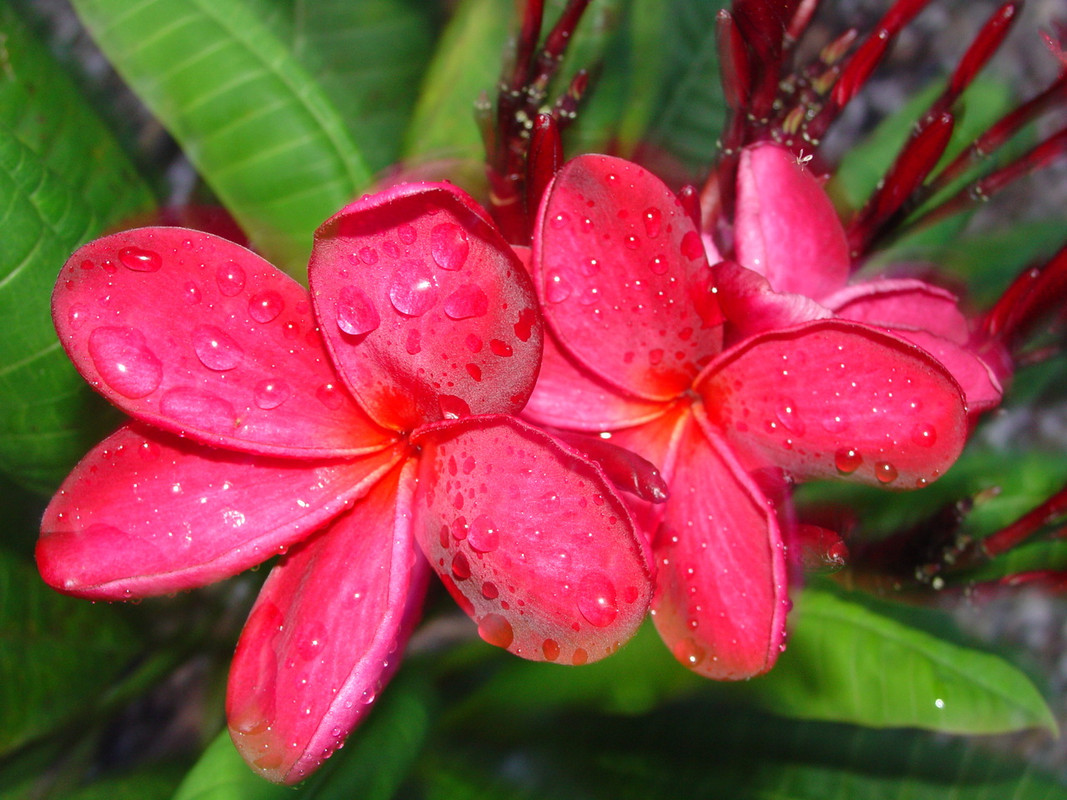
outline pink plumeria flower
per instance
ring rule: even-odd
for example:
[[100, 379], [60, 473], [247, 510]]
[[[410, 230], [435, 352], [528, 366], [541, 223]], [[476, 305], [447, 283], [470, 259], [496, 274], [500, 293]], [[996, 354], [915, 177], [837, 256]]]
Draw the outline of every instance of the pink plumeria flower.
[[[971, 335], [967, 319], [958, 309], [958, 298], [946, 290], [914, 278], [878, 278], [849, 284], [853, 268], [845, 229], [821, 184], [787, 148], [767, 141], [744, 148], [739, 159], [736, 195], [736, 208], [732, 225], [733, 259], [715, 267], [722, 308], [739, 336], [747, 336], [807, 320], [831, 318], [848, 319], [880, 327], [926, 350], [945, 365], [964, 389], [970, 413], [979, 413], [998, 405], [1002, 394], [1001, 380], [992, 367], [969, 347]], [[712, 264], [723, 259], [710, 236], [704, 236]]]
[[838, 319], [818, 320], [760, 334], [722, 351], [722, 320], [710, 282], [711, 274], [696, 226], [661, 180], [635, 164], [605, 156], [581, 156], [566, 164], [547, 191], [534, 235], [531, 265], [549, 331], [541, 374], [526, 413], [543, 423], [604, 436], [633, 450], [660, 468], [671, 492], [665, 505], [638, 510], [658, 567], [652, 609], [657, 629], [677, 659], [698, 672], [714, 678], [741, 679], [770, 670], [784, 644], [788, 600], [787, 563], [775, 499], [752, 472], [771, 466], [799, 479], [843, 476], [870, 484], [907, 488], [933, 480], [957, 458], [968, 427], [960, 388], [943, 366], [917, 347], [865, 325]]
[[231, 735], [246, 760], [271, 781], [295, 782], [316, 768], [356, 725], [394, 669], [419, 611], [431, 566], [488, 641], [526, 658], [576, 664], [605, 657], [630, 637], [646, 614], [651, 591], [647, 549], [601, 470], [568, 445], [515, 418], [533, 388], [541, 353], [542, 325], [533, 288], [520, 262], [472, 199], [446, 184], [412, 184], [363, 198], [327, 221], [317, 233], [309, 270], [312, 294], [250, 251], [205, 233], [153, 227], [107, 236], [78, 250], [62, 271], [53, 298], [54, 319], [63, 345], [86, 380], [134, 419], [79, 463], [46, 510], [36, 557], [46, 582], [67, 593], [108, 601], [183, 590], [225, 578], [280, 553], [238, 642], [226, 701]]

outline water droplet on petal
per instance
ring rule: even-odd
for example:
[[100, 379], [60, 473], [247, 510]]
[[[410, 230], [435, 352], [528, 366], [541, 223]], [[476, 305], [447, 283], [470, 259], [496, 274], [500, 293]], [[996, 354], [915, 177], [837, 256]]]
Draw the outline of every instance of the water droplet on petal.
[[560, 654], [560, 646], [554, 639], [545, 639], [542, 645], [542, 652], [546, 661], [553, 662], [557, 660]]
[[124, 266], [133, 271], [142, 272], [157, 272], [162, 266], [162, 258], [158, 253], [133, 246], [119, 249], [118, 259]]
[[187, 304], [192, 305], [199, 304], [202, 300], [202, 294], [200, 288], [196, 283], [190, 281], [185, 283], [182, 293], [183, 298]]
[[115, 326], [105, 326], [94, 329], [89, 338], [88, 349], [91, 358], [102, 379], [115, 391], [130, 399], [145, 397], [157, 389], [162, 381], [163, 370], [161, 362], [149, 348], [142, 333], [134, 328]]
[[669, 263], [663, 255], [657, 255], [648, 261], [648, 267], [651, 272], [656, 275], [665, 275], [669, 269]]
[[493, 613], [489, 613], [478, 623], [478, 632], [480, 637], [489, 644], [503, 648], [510, 647], [514, 637], [511, 625], [503, 616]]
[[468, 560], [463, 553], [456, 553], [453, 558], [451, 564], [451, 571], [453, 576], [460, 581], [466, 580], [470, 577], [471, 572]]
[[582, 648], [576, 648], [572, 656], [572, 664], [576, 666], [584, 665], [588, 660], [588, 655], [586, 650]]
[[444, 301], [444, 310], [447, 316], [455, 320], [484, 316], [488, 312], [489, 300], [486, 294], [479, 286], [472, 284], [462, 284]]
[[466, 401], [459, 397], [452, 395], [443, 395], [438, 396], [438, 405], [443, 418], [446, 419], [459, 419], [471, 415], [471, 410]]
[[353, 286], [347, 285], [341, 288], [338, 296], [336, 321], [339, 328], [342, 332], [354, 336], [363, 336], [377, 329], [380, 323], [380, 317], [370, 298], [360, 289]]
[[546, 299], [552, 303], [559, 303], [565, 301], [571, 294], [573, 289], [570, 283], [558, 272], [554, 272], [549, 276], [546, 288]]
[[484, 582], [481, 589], [483, 597], [490, 600], [496, 599], [499, 595], [499, 589], [493, 582]]
[[435, 226], [431, 231], [431, 256], [436, 264], [442, 269], [450, 271], [457, 271], [462, 268], [469, 254], [470, 247], [466, 232], [459, 226], [452, 223], [443, 223]]
[[425, 313], [435, 304], [437, 297], [437, 289], [432, 274], [424, 265], [409, 260], [398, 266], [393, 275], [389, 291], [390, 301], [397, 311], [408, 316], [420, 316]]
[[875, 476], [880, 483], [887, 484], [895, 480], [898, 476], [898, 471], [890, 462], [878, 462], [875, 466]]
[[183, 387], [177, 387], [166, 392], [160, 400], [160, 409], [163, 414], [178, 422], [191, 427], [223, 433], [232, 433], [237, 426], [237, 415], [232, 405], [227, 401], [215, 395]]
[[490, 342], [490, 349], [493, 354], [502, 357], [509, 357], [513, 355], [513, 348], [507, 343], [497, 339], [492, 339]]
[[337, 410], [341, 408], [343, 401], [343, 396], [341, 391], [334, 383], [327, 383], [319, 387], [316, 391], [316, 398], [326, 407], [332, 410]]
[[704, 249], [699, 234], [691, 230], [683, 236], [680, 247], [683, 256], [691, 260], [696, 260], [704, 257]]
[[930, 424], [921, 423], [914, 426], [911, 432], [911, 440], [917, 445], [923, 447], [932, 447], [937, 441], [936, 429]]
[[216, 326], [202, 325], [194, 329], [191, 336], [193, 348], [198, 358], [205, 367], [215, 371], [226, 371], [234, 368], [239, 364], [243, 355], [243, 350], [231, 337]]
[[291, 396], [291, 390], [288, 384], [283, 381], [269, 379], [260, 382], [254, 387], [253, 394], [255, 405], [264, 410], [270, 410], [279, 406]]
[[806, 428], [797, 411], [796, 404], [790, 399], [783, 399], [780, 403], [776, 413], [777, 418], [788, 431], [798, 436], [803, 436], [805, 432]]
[[369, 247], [364, 247], [359, 250], [358, 255], [359, 259], [365, 264], [369, 265], [373, 265], [377, 263], [379, 257], [378, 256], [377, 251]]
[[482, 553], [487, 553], [496, 550], [499, 545], [499, 535], [492, 520], [487, 515], [479, 515], [471, 524], [468, 533], [467, 540], [473, 550]]
[[686, 637], [676, 642], [672, 649], [674, 655], [677, 660], [688, 667], [694, 667], [700, 664], [706, 656], [705, 650], [697, 644], [695, 640], [689, 637]]
[[658, 208], [650, 207], [644, 211], [642, 218], [646, 233], [650, 239], [658, 237], [662, 229], [662, 221], [663, 217], [662, 213]]
[[549, 218], [549, 226], [554, 229], [558, 230], [567, 226], [570, 219], [569, 215], [565, 212], [560, 212]]
[[412, 225], [404, 224], [397, 229], [397, 235], [401, 242], [408, 245], [413, 244], [417, 238], [417, 231]]
[[89, 308], [85, 304], [79, 303], [72, 304], [68, 311], [68, 322], [72, 330], [76, 331], [82, 327], [89, 318]]
[[249, 313], [254, 321], [265, 324], [277, 318], [284, 309], [284, 300], [278, 292], [271, 290], [267, 290], [254, 295], [249, 302]]
[[229, 262], [219, 266], [216, 271], [216, 281], [220, 291], [225, 297], [234, 297], [243, 291], [246, 281], [246, 274], [243, 268], [234, 262]]
[[410, 355], [416, 355], [421, 352], [421, 331], [417, 328], [411, 328], [408, 332], [405, 341], [405, 350]]
[[844, 447], [837, 450], [835, 454], [835, 465], [837, 470], [844, 474], [850, 474], [858, 469], [864, 461], [861, 454], [857, 449]]
[[610, 625], [616, 619], [618, 611], [615, 586], [607, 576], [598, 572], [591, 572], [582, 577], [577, 589], [577, 602], [578, 608], [584, 618], [591, 624], [597, 627], [604, 627]]

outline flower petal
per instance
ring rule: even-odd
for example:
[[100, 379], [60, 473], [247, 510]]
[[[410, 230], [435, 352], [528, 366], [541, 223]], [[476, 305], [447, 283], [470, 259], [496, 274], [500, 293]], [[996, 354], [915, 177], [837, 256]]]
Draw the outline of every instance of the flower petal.
[[786, 613], [788, 606], [785, 554], [775, 514], [768, 502], [731, 453], [729, 447], [703, 419], [700, 408], [683, 420], [686, 430], [676, 438], [677, 449], [672, 458], [671, 499], [665, 504], [663, 520], [652, 545], [658, 571], [652, 611], [656, 628], [675, 657], [687, 667], [710, 678], [725, 680], [745, 679], [770, 670], [784, 646]]
[[429, 570], [410, 533], [411, 469], [396, 469], [350, 512], [326, 530], [295, 548], [274, 568], [263, 587], [240, 638], [231, 668], [227, 697], [227, 713], [232, 739], [244, 758], [267, 779], [281, 783], [296, 783], [308, 775], [338, 748], [368, 710], [400, 662], [402, 650], [420, 612]]
[[967, 429], [966, 407], [958, 384], [937, 360], [904, 340], [857, 323], [829, 319], [759, 336], [730, 349], [708, 367], [695, 386], [704, 399], [709, 419], [734, 446], [766, 463], [784, 468], [800, 479], [847, 476], [860, 482], [897, 488], [912, 488], [937, 478], [953, 463], [964, 445]]
[[314, 303], [330, 353], [353, 393], [377, 422], [397, 430], [408, 430], [420, 424], [472, 414], [513, 413], [521, 409], [532, 391], [541, 354], [542, 325], [531, 281], [514, 253], [471, 198], [449, 184], [406, 184], [353, 203], [325, 223], [317, 233], [309, 271]]
[[556, 344], [553, 335], [545, 336], [542, 363], [533, 394], [523, 411], [523, 416], [540, 424], [585, 431], [597, 432], [640, 423], [661, 413], [664, 403], [634, 397], [601, 380], [575, 364]]
[[831, 318], [832, 312], [821, 304], [803, 295], [773, 291], [767, 279], [758, 273], [730, 261], [722, 261], [713, 267], [714, 280], [720, 305], [736, 338], [746, 338], [766, 331], [782, 329], [813, 320]]
[[72, 471], [45, 511], [36, 559], [44, 581], [63, 592], [89, 598], [117, 600], [183, 590], [228, 577], [280, 553], [350, 505], [403, 455], [397, 447], [348, 461], [297, 461], [250, 456], [212, 449], [141, 425], [125, 426], [92, 450]]
[[633, 635], [647, 611], [651, 589], [646, 549], [635, 534], [627, 511], [599, 469], [576, 451], [511, 417], [486, 417], [438, 425], [418, 432], [412, 439], [423, 447], [415, 502], [416, 536], [432, 565], [458, 602], [478, 623], [482, 638], [528, 659], [580, 664], [608, 656]]
[[817, 300], [845, 284], [850, 270], [849, 248], [843, 225], [821, 185], [788, 149], [773, 143], [765, 142], [743, 149], [738, 170], [738, 190], [735, 220], [735, 239], [736, 259], [744, 266], [765, 276], [775, 291], [804, 295]]
[[892, 330], [891, 333], [918, 346], [931, 355], [947, 369], [963, 390], [969, 414], [973, 416], [996, 407], [1001, 401], [1003, 394], [1003, 386], [991, 367], [981, 358], [973, 353], [969, 348], [925, 331], [907, 330]]
[[674, 195], [657, 177], [637, 165], [610, 156], [577, 156], [562, 169], [546, 192], [533, 238], [533, 268], [546, 319], [564, 349], [595, 375], [627, 392], [649, 400], [668, 400], [686, 389], [701, 366], [720, 349], [720, 314], [710, 290], [709, 272], [700, 235]]
[[967, 343], [970, 334], [968, 321], [958, 308], [958, 298], [949, 291], [915, 279], [879, 279], [859, 283], [839, 290], [824, 299], [823, 304], [841, 318], [888, 328], [911, 328], [926, 331], [959, 344]]
[[146, 228], [120, 232], [94, 241], [75, 251], [63, 269], [52, 297], [53, 318], [62, 343], [82, 375], [102, 394], [131, 416], [206, 443], [249, 452], [316, 458], [357, 454], [389, 445], [390, 436], [372, 423], [341, 387], [316, 330], [306, 290], [257, 255], [229, 241], [205, 233], [176, 228]]

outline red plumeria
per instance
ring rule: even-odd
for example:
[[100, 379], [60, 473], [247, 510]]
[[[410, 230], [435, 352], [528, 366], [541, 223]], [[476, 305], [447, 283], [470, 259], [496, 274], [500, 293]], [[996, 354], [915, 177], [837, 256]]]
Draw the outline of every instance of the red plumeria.
[[633, 633], [647, 611], [651, 591], [647, 550], [602, 471], [572, 447], [515, 418], [533, 388], [541, 354], [542, 324], [533, 289], [521, 264], [479, 207], [449, 184], [403, 185], [352, 204], [319, 228], [310, 265], [311, 294], [253, 253], [223, 239], [178, 228], [146, 228], [108, 236], [82, 247], [63, 268], [53, 299], [54, 320], [67, 353], [89, 382], [134, 419], [86, 456], [59, 490], [46, 512], [36, 556], [46, 582], [78, 597], [113, 600], [183, 590], [229, 576], [281, 553], [254, 606], [235, 653], [227, 702], [230, 731], [239, 750], [265, 777], [284, 782], [298, 781], [338, 747], [393, 672], [421, 605], [430, 564], [488, 641], [527, 658], [578, 664], [608, 656]]
[[[735, 212], [732, 226], [733, 259], [716, 266], [716, 278], [724, 311], [736, 335], [745, 336], [808, 320], [835, 317], [878, 326], [926, 350], [948, 368], [964, 390], [970, 413], [976, 414], [996, 406], [1002, 397], [1001, 381], [994, 369], [1007, 361], [1000, 353], [984, 348], [988, 363], [976, 354], [968, 321], [957, 307], [957, 298], [946, 290], [914, 278], [879, 278], [848, 284], [853, 268], [846, 231], [821, 184], [786, 147], [769, 142], [745, 147], [740, 156], [737, 173]], [[709, 232], [705, 239], [712, 263], [722, 259]], [[720, 233], [728, 224], [716, 219], [708, 227]]]
[[678, 660], [706, 676], [736, 680], [769, 670], [783, 645], [788, 597], [782, 524], [773, 507], [782, 487], [776, 474], [799, 479], [842, 476], [872, 484], [908, 489], [938, 477], [961, 452], [967, 428], [965, 404], [957, 383], [941, 364], [914, 345], [864, 324], [838, 319], [818, 320], [762, 332], [722, 351], [722, 317], [698, 228], [679, 200], [654, 175], [629, 162], [605, 156], [581, 156], [566, 164], [546, 192], [535, 231], [531, 266], [549, 330], [541, 375], [526, 412], [538, 422], [607, 436], [659, 465], [671, 491], [664, 506], [639, 508], [639, 518], [650, 539], [658, 570], [652, 611], [659, 632]]

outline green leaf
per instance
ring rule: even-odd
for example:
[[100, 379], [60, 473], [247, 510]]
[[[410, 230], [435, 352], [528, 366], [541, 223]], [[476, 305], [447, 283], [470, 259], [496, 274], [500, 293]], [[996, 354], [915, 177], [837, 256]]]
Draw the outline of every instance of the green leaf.
[[178, 141], [209, 184], [264, 254], [298, 277], [304, 271], [314, 229], [369, 184], [370, 175], [341, 118], [320, 87], [245, 1], [233, 0], [74, 0], [74, 7], [118, 71]]
[[514, 4], [490, 0], [461, 0], [441, 37], [434, 57], [425, 74], [404, 148], [405, 159], [418, 162], [433, 159], [483, 160], [484, 154], [481, 136], [474, 119], [474, 106], [483, 92], [492, 96], [501, 75], [501, 54], [516, 25]]
[[[0, 124], [37, 156], [45, 167], [60, 177], [92, 211], [99, 230], [152, 208], [155, 203], [150, 190], [109, 130], [86, 101], [84, 92], [78, 88], [9, 4], [0, 6], [0, 29], [3, 33], [3, 68], [0, 72]], [[59, 263], [49, 268], [58, 273]]]
[[[960, 645], [906, 623], [888, 612], [888, 606], [859, 595], [848, 595], [824, 589], [807, 588], [798, 596], [788, 647], [775, 668], [767, 675], [739, 687], [741, 694], [774, 713], [808, 719], [850, 722], [872, 727], [911, 727], [947, 732], [977, 734], [1006, 732], [1039, 727], [1055, 733], [1058, 726], [1044, 700], [1024, 674], [1000, 657]], [[908, 613], [918, 619], [917, 609]]]
[[110, 407], [94, 394], [76, 372], [61, 349], [51, 323], [50, 297], [58, 272], [73, 248], [95, 235], [100, 226], [83, 195], [50, 170], [8, 130], [0, 126], [0, 196], [5, 199], [0, 211], [0, 228], [5, 232], [0, 257], [0, 316], [5, 322], [5, 334], [0, 340], [0, 467], [25, 485], [49, 492], [106, 428], [113, 426], [116, 418]]
[[415, 671], [405, 667], [383, 693], [372, 712], [338, 752], [315, 774], [295, 789], [270, 783], [252, 772], [235, 749], [226, 731], [218, 736], [186, 777], [173, 800], [273, 800], [277, 798], [301, 798], [305, 800], [348, 800], [354, 796], [364, 800], [389, 800], [404, 780], [420, 752], [429, 729], [429, 708], [432, 703], [429, 687]]
[[92, 709], [108, 686], [125, 670], [138, 649], [138, 640], [113, 607], [91, 604], [61, 595], [44, 585], [34, 568], [0, 549], [0, 754], [6, 753], [69, 722], [74, 716]]

